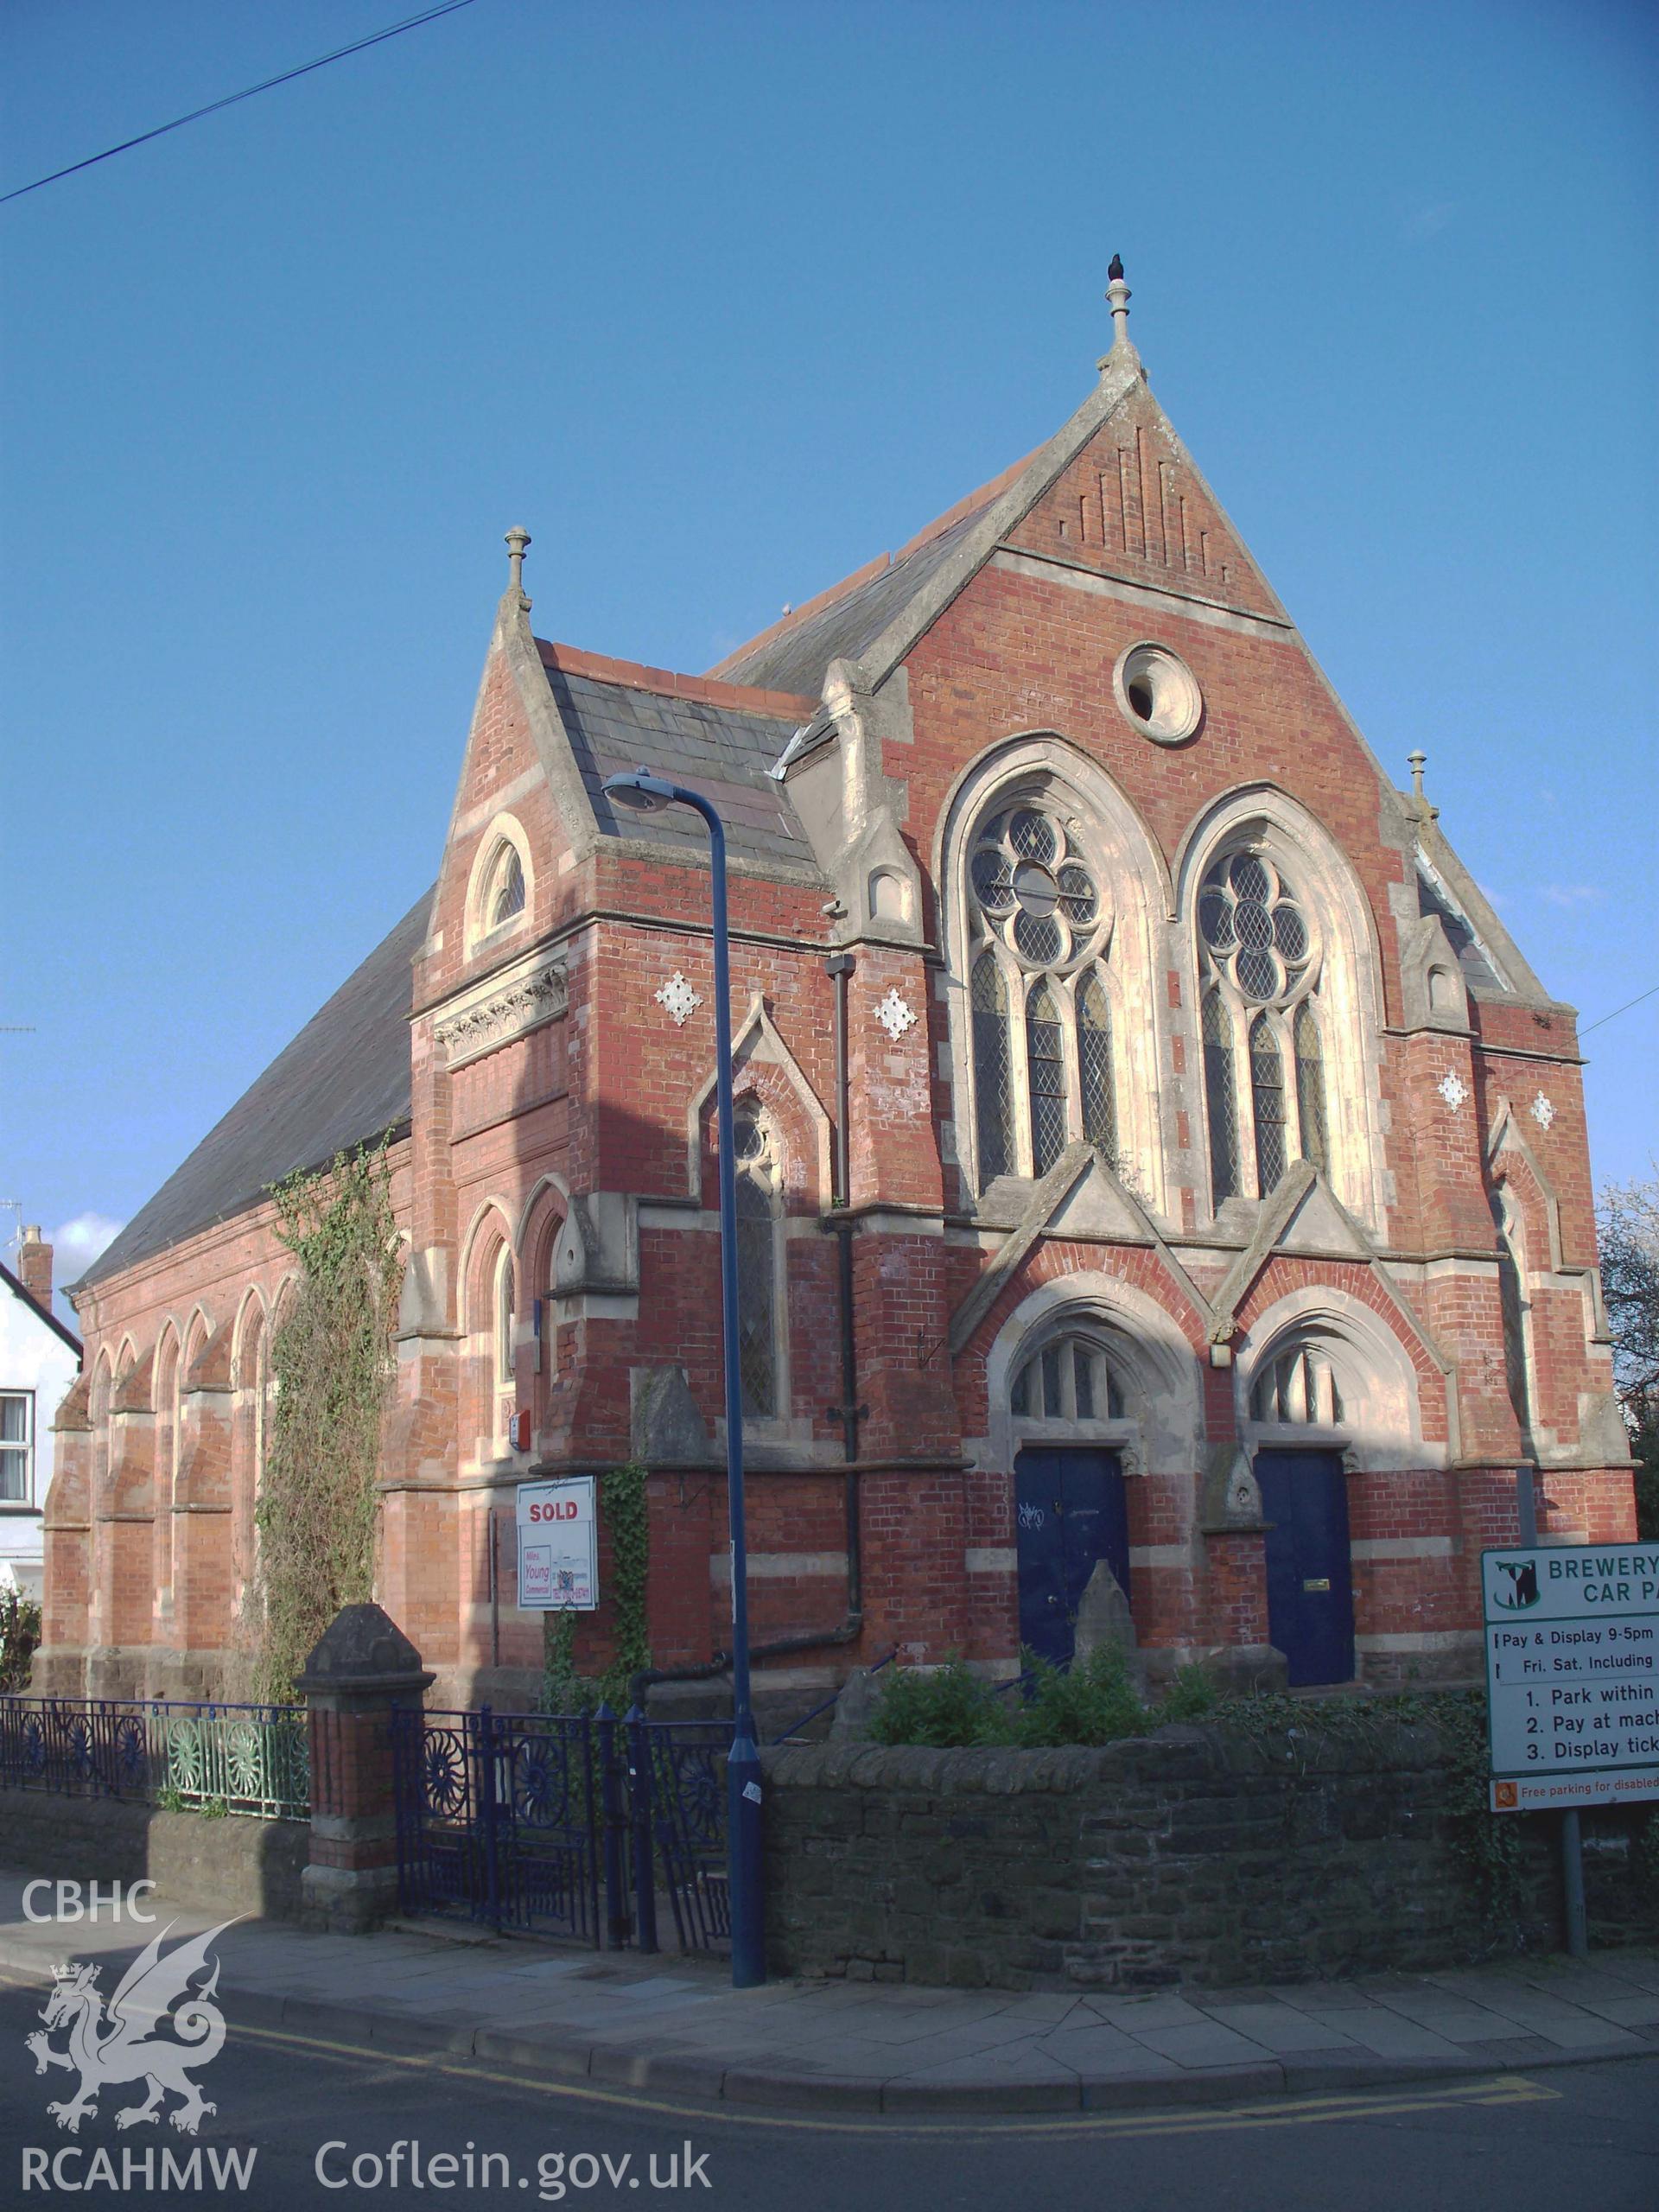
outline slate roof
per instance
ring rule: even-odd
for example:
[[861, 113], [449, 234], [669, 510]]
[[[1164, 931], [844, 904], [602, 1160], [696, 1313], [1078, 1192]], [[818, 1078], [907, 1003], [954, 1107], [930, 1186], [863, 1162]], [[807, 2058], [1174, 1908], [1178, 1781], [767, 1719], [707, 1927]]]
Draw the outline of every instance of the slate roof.
[[[543, 645], [543, 665], [601, 834], [644, 839], [677, 851], [707, 853], [708, 835], [698, 817], [683, 807], [648, 815], [615, 808], [600, 788], [609, 774], [645, 764], [655, 772], [695, 787], [715, 803], [726, 825], [729, 856], [798, 867], [819, 874], [809, 842], [782, 787], [768, 775], [806, 713], [778, 715], [588, 676], [548, 658], [563, 652], [573, 664], [582, 658], [567, 648]], [[703, 686], [715, 695], [729, 686]]]
[[429, 890], [257, 1080], [73, 1287], [95, 1283], [258, 1202], [271, 1184], [294, 1171], [322, 1166], [351, 1147], [407, 1122], [410, 1109], [410, 1014], [412, 988], [410, 963], [424, 937], [432, 894]]
[[925, 589], [950, 559], [990, 504], [988, 497], [938, 534], [913, 545], [869, 579], [741, 649], [719, 664], [715, 673], [728, 682], [817, 695], [830, 662], [837, 658], [858, 658]]

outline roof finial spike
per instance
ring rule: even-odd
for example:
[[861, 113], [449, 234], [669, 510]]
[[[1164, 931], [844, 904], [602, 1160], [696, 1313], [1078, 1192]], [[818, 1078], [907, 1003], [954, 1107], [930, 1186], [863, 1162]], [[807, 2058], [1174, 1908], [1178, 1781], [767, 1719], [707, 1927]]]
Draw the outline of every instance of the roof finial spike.
[[509, 551], [510, 575], [508, 590], [510, 594], [516, 594], [527, 612], [531, 603], [524, 593], [522, 571], [524, 552], [532, 541], [529, 531], [522, 526], [515, 525], [504, 535]]
[[1128, 302], [1132, 296], [1124, 276], [1123, 264], [1120, 255], [1115, 253], [1109, 265], [1109, 284], [1105, 296], [1109, 306], [1114, 323], [1114, 337], [1110, 353], [1097, 364], [1103, 373], [1109, 362], [1117, 365], [1125, 362], [1139, 365], [1139, 356], [1128, 334]]
[[1414, 796], [1420, 800], [1424, 798], [1424, 773], [1427, 760], [1427, 753], [1420, 748], [1414, 751], [1408, 755], [1408, 763], [1412, 773]]

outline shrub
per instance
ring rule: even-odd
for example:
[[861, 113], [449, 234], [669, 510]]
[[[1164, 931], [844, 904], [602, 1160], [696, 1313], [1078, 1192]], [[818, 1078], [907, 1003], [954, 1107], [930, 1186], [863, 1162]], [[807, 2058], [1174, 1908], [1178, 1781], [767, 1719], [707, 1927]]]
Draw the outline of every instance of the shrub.
[[880, 1744], [950, 1748], [1009, 1743], [1014, 1738], [1010, 1717], [993, 1689], [954, 1653], [937, 1669], [895, 1668], [887, 1672], [868, 1729], [870, 1739]]
[[1042, 1660], [1033, 1662], [1027, 1700], [1015, 1721], [1017, 1741], [1028, 1747], [1098, 1746], [1141, 1734], [1154, 1725], [1131, 1677], [1127, 1655], [1119, 1644], [1104, 1643], [1064, 1671]]
[[33, 1653], [41, 1641], [42, 1612], [38, 1603], [23, 1596], [15, 1587], [0, 1592], [0, 1694], [17, 1694], [28, 1688]]
[[1154, 1713], [1155, 1725], [1196, 1721], [1213, 1717], [1222, 1701], [1222, 1692], [1211, 1671], [1201, 1662], [1189, 1662], [1176, 1669]]

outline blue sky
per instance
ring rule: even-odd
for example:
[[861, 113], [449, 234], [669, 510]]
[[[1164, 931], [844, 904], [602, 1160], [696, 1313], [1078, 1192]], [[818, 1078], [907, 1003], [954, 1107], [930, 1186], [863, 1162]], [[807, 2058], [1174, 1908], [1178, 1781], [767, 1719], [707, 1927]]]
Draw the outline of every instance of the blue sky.
[[[1395, 773], [1421, 743], [1444, 824], [1550, 988], [1594, 1019], [1659, 981], [1654, 886], [1656, 135], [1659, 17], [1618, 0], [1414, 6], [590, 5], [481, 0], [460, 13], [0, 208], [3, 794], [11, 877], [0, 971], [0, 1193], [48, 1227], [128, 1217], [433, 876], [512, 522], [535, 534], [527, 574], [541, 635], [692, 671], [922, 523], [1048, 435], [1083, 397], [1109, 336], [1104, 265], [1122, 251], [1152, 384], [1377, 752]], [[396, 20], [392, 0], [12, 0], [0, 16], [0, 190]], [[1597, 1178], [1643, 1173], [1659, 1143], [1659, 996], [1586, 1039]]]

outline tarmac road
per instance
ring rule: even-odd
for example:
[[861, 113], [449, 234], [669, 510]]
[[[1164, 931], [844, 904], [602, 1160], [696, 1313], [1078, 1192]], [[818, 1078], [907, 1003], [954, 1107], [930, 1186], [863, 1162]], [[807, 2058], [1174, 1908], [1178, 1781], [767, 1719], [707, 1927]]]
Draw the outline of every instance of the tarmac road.
[[238, 2023], [232, 2000], [226, 2046], [200, 2081], [217, 2108], [194, 2139], [165, 2125], [117, 2130], [114, 2115], [143, 2092], [113, 2088], [72, 2136], [45, 2109], [76, 2086], [64, 2070], [38, 2076], [23, 2038], [37, 2025], [41, 1992], [10, 1979], [0, 1986], [0, 2204], [203, 2202], [282, 2212], [361, 2206], [435, 2212], [442, 2206], [706, 2202], [726, 2212], [926, 2212], [1071, 2203], [1097, 2212], [1655, 2212], [1659, 2204], [1659, 2056], [1370, 2093], [1093, 2114], [928, 2120], [747, 2109], [552, 2083], [480, 2062], [368, 2051], [321, 2037]]

